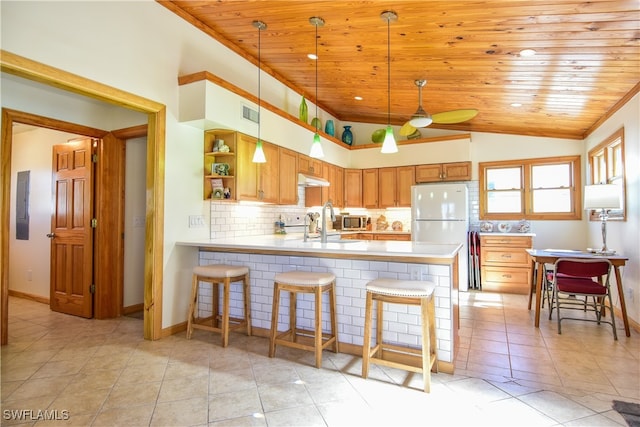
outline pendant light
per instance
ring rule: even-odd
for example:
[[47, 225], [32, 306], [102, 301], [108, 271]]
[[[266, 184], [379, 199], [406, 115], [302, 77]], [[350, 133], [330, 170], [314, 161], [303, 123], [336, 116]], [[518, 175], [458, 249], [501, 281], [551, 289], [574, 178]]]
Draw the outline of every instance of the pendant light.
[[381, 15], [382, 19], [387, 21], [388, 35], [388, 124], [386, 128], [385, 136], [381, 150], [381, 153], [396, 153], [398, 150], [391, 125], [390, 114], [390, 65], [391, 61], [390, 52], [390, 23], [392, 20], [396, 21], [398, 17], [397, 13], [393, 11], [383, 11]]
[[324, 20], [319, 17], [312, 17], [308, 19], [310, 23], [315, 26], [315, 81], [316, 79], [315, 88], [315, 100], [316, 112], [314, 121], [316, 128], [310, 153], [310, 157], [315, 158], [323, 158], [324, 156], [319, 134], [318, 133], [318, 126], [319, 122], [318, 117], [318, 60], [319, 62], [318, 53], [318, 27], [324, 25]]
[[260, 111], [261, 105], [261, 85], [260, 81], [261, 73], [261, 56], [260, 58], [261, 50], [261, 31], [267, 28], [267, 26], [264, 22], [256, 20], [252, 23], [254, 27], [258, 29], [258, 137], [256, 147], [253, 158], [253, 163], [266, 163], [266, 158], [263, 150], [262, 143], [260, 136], [260, 131], [261, 115]]

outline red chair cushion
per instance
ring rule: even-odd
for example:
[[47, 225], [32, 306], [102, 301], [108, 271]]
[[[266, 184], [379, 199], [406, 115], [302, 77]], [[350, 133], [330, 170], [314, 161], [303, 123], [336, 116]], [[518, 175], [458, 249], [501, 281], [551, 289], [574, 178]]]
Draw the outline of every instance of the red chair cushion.
[[587, 278], [585, 278], [566, 276], [562, 277], [558, 274], [556, 286], [558, 290], [565, 293], [580, 294], [606, 295], [607, 291], [606, 287], [597, 282]]

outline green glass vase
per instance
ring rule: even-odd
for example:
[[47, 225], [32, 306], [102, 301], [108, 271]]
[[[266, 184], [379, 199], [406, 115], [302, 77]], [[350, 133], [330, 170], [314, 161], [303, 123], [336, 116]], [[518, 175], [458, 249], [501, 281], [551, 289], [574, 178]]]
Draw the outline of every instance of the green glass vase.
[[299, 108], [299, 119], [305, 123], [308, 123], [308, 108], [306, 103], [306, 99], [303, 95], [302, 98]]

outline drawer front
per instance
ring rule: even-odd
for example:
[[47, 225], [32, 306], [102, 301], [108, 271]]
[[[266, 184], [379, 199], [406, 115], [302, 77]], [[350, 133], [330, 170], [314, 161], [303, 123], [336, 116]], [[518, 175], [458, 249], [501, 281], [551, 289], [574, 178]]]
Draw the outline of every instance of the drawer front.
[[531, 285], [530, 270], [521, 268], [482, 267], [481, 271], [482, 285], [482, 290], [487, 291], [504, 292], [509, 293], [528, 294]]
[[518, 249], [506, 247], [502, 248], [496, 247], [486, 247], [481, 250], [481, 264], [488, 264], [499, 265], [509, 267], [517, 266], [522, 267], [528, 267], [530, 264], [530, 260], [528, 254], [522, 249]]
[[482, 281], [487, 281], [505, 283], [523, 283], [527, 284], [530, 283], [530, 275], [528, 269], [520, 268], [488, 267], [482, 267]]
[[515, 247], [528, 248], [532, 247], [532, 236], [506, 236], [498, 234], [494, 236], [480, 236], [482, 246]]

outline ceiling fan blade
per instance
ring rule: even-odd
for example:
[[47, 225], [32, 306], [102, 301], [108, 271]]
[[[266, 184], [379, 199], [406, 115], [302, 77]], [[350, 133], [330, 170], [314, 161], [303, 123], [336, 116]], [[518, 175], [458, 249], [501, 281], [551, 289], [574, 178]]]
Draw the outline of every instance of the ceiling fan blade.
[[400, 136], [407, 136], [411, 135], [416, 132], [417, 129], [408, 122], [406, 122], [401, 128], [399, 132]]
[[452, 124], [464, 122], [473, 118], [478, 114], [478, 109], [461, 109], [459, 110], [454, 110], [433, 114], [432, 117], [433, 123], [440, 124]]

